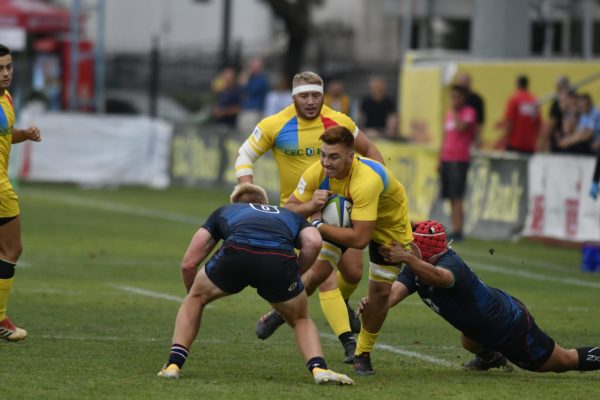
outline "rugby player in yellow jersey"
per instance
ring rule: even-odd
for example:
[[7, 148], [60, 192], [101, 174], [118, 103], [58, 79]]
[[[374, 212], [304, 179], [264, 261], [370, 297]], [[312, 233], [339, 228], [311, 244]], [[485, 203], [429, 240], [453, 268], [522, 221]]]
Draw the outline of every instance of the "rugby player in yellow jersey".
[[[305, 216], [311, 216], [313, 225], [318, 228], [323, 238], [328, 241], [351, 248], [362, 249], [368, 245], [370, 258], [368, 292], [368, 303], [363, 312], [362, 324], [354, 359], [355, 372], [360, 375], [373, 374], [370, 356], [387, 314], [387, 304], [392, 284], [400, 273], [401, 265], [386, 262], [379, 252], [379, 247], [396, 243], [410, 250], [413, 236], [408, 214], [408, 201], [403, 185], [381, 163], [355, 155], [353, 135], [344, 127], [333, 127], [326, 130], [321, 137], [322, 143], [320, 157], [320, 161], [310, 166], [302, 176], [293, 194], [289, 197], [286, 207]], [[351, 215], [352, 226], [348, 228], [337, 227], [323, 223], [320, 219], [321, 209], [331, 193], [343, 195], [353, 203]], [[330, 253], [329, 261], [318, 261], [309, 271], [315, 275], [321, 270], [331, 268], [338, 260], [342, 250], [338, 249], [337, 255]]]
[[[383, 162], [381, 155], [374, 144], [359, 130], [354, 121], [344, 114], [333, 110], [323, 104], [323, 80], [316, 73], [306, 71], [295, 75], [293, 79], [292, 104], [276, 114], [263, 119], [240, 148], [235, 165], [238, 183], [253, 182], [253, 164], [261, 156], [272, 149], [280, 177], [280, 205], [285, 204], [306, 168], [318, 160], [321, 144], [319, 138], [326, 128], [342, 125], [354, 135], [356, 152], [365, 156]], [[343, 344], [347, 362], [351, 363], [356, 344], [350, 328], [357, 333], [360, 329], [360, 322], [347, 302], [362, 277], [362, 250], [349, 249], [340, 260], [337, 280], [335, 274], [320, 287], [320, 299], [322, 309], [333, 331]], [[277, 313], [269, 313], [260, 320], [257, 326], [257, 335], [262, 339], [267, 339], [284, 321]], [[352, 324], [347, 321], [346, 313]]]
[[8, 177], [8, 166], [11, 144], [29, 140], [39, 142], [41, 138], [39, 129], [35, 126], [23, 130], [14, 128], [15, 114], [12, 99], [8, 91], [13, 75], [13, 64], [10, 50], [5, 46], [0, 44], [0, 338], [10, 341], [17, 341], [25, 339], [27, 335], [26, 331], [15, 326], [7, 316], [6, 311], [9, 293], [13, 285], [16, 264], [22, 251], [20, 220], [19, 216], [20, 212], [17, 196], [13, 189]]

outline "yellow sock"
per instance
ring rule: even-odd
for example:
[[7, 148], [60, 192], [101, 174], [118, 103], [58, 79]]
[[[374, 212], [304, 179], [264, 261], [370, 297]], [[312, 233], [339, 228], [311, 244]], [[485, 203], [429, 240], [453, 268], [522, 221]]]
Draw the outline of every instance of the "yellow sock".
[[344, 300], [347, 301], [354, 292], [358, 286], [360, 282], [355, 284], [352, 284], [345, 281], [342, 275], [338, 269], [337, 274], [337, 280], [339, 289]]
[[331, 328], [337, 337], [338, 336], [343, 333], [351, 331], [349, 323], [347, 310], [339, 289], [336, 289], [325, 292], [320, 292], [319, 296], [322, 310]]
[[9, 293], [13, 285], [14, 277], [9, 279], [0, 279], [0, 321], [6, 318], [6, 309], [8, 301]]
[[358, 355], [365, 352], [372, 352], [376, 341], [379, 335], [379, 332], [375, 333], [369, 333], [362, 327], [360, 333], [358, 337], [357, 346], [355, 354]]

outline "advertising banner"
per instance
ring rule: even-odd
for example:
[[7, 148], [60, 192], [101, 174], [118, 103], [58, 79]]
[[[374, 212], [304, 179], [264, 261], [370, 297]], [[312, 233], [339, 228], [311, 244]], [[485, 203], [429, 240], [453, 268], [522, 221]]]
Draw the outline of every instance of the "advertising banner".
[[528, 209], [524, 235], [530, 237], [556, 239], [574, 242], [600, 242], [600, 202], [592, 199], [588, 194], [595, 164], [595, 158], [582, 156], [536, 155], [531, 159], [529, 169], [529, 194]]

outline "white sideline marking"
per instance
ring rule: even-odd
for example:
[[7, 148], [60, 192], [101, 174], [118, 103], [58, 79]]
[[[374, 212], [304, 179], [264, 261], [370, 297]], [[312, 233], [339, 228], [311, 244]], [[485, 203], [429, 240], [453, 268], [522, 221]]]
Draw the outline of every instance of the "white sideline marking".
[[[403, 349], [401, 347], [384, 344], [375, 344], [375, 348], [394, 353], [402, 355], [419, 359], [423, 361], [438, 365], [449, 367], [455, 365], [446, 360], [420, 353]], [[331, 334], [327, 334], [321, 333], [321, 337], [331, 340], [338, 341], [338, 338]]]
[[[158, 299], [162, 299], [176, 302], [180, 303], [185, 299], [182, 297], [176, 296], [165, 293], [157, 292], [141, 288], [123, 285], [111, 285], [113, 288], [130, 293], [139, 295]], [[208, 304], [203, 308], [212, 308], [213, 306], [212, 304]]]
[[157, 292], [141, 288], [134, 287], [122, 285], [111, 285], [113, 288], [130, 293], [137, 294], [143, 296], [159, 299], [169, 300], [180, 303], [183, 301], [183, 297], [176, 296], [164, 293]]
[[171, 212], [136, 206], [131, 206], [116, 202], [97, 200], [70, 195], [59, 195], [48, 192], [35, 190], [27, 191], [28, 196], [41, 199], [53, 201], [76, 206], [98, 209], [106, 211], [122, 213], [145, 217], [161, 219], [175, 222], [179, 222], [194, 225], [199, 225], [204, 221], [197, 216]]
[[479, 270], [483, 270], [508, 275], [512, 275], [534, 280], [554, 282], [569, 285], [600, 289], [600, 282], [590, 282], [575, 278], [559, 277], [550, 276], [542, 274], [503, 267], [496, 265], [481, 263], [474, 263], [472, 268], [476, 271]]

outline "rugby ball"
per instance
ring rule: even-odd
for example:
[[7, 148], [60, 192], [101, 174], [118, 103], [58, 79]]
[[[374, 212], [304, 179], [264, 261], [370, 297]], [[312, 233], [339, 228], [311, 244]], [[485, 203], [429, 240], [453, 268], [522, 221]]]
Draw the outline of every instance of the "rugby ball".
[[351, 227], [351, 217], [352, 203], [343, 196], [339, 195], [333, 195], [326, 202], [322, 210], [322, 219], [324, 223], [339, 227]]

